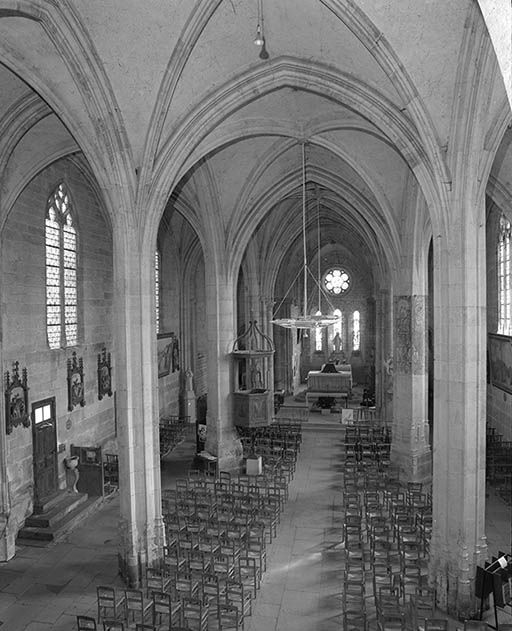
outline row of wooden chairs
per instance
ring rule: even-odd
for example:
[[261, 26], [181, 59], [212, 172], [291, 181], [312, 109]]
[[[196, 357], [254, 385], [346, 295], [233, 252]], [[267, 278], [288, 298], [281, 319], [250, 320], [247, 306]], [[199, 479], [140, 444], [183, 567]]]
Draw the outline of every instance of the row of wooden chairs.
[[107, 495], [119, 487], [119, 462], [117, 454], [109, 453], [103, 453], [103, 466], [104, 480], [105, 494]]
[[[342, 446], [346, 454], [343, 481], [343, 506], [344, 510], [343, 537], [345, 552], [345, 566], [343, 588], [343, 629], [366, 630], [376, 624], [378, 631], [393, 629], [416, 629], [424, 627], [427, 618], [433, 626], [435, 618], [435, 595], [426, 582], [426, 568], [429, 549], [424, 540], [430, 537], [431, 513], [431, 494], [419, 483], [401, 484], [398, 470], [390, 466], [383, 466], [373, 454], [385, 445], [390, 435], [386, 432], [379, 434], [382, 430], [363, 427], [361, 434], [356, 426], [350, 426]], [[361, 445], [362, 458], [355, 462], [350, 456], [357, 444]]]
[[496, 429], [488, 424], [486, 432], [486, 467], [487, 481], [495, 488], [498, 495], [508, 504], [512, 504], [512, 441], [507, 441], [503, 439], [503, 435], [499, 434]]
[[160, 456], [163, 457], [172, 451], [176, 446], [182, 442], [190, 425], [190, 417], [188, 416], [168, 415], [159, 419]]
[[[265, 456], [267, 467], [262, 475], [233, 474], [221, 471], [215, 479], [195, 471], [177, 481], [174, 491], [163, 495], [163, 511], [167, 539], [161, 571], [177, 592], [198, 599], [208, 610], [207, 618], [215, 618], [219, 628], [234, 627], [243, 629], [246, 618], [252, 611], [251, 599], [256, 597], [266, 565], [266, 544], [276, 536], [282, 510], [288, 498], [288, 485], [294, 474], [298, 449], [289, 452], [287, 459]], [[149, 590], [155, 587], [148, 573], [146, 582]]]
[[[220, 629], [229, 624], [229, 628], [244, 629], [245, 620], [252, 612], [252, 594], [244, 588], [243, 584], [228, 580], [224, 582], [217, 576], [210, 574], [194, 577], [177, 576], [171, 577], [161, 574], [159, 581], [155, 580], [158, 570], [154, 570], [145, 588], [151, 592], [147, 597], [142, 590], [131, 589], [119, 590], [106, 586], [97, 586], [97, 620], [107, 626], [115, 621], [116, 625], [115, 629], [135, 625], [149, 625], [158, 629], [195, 628], [205, 631], [212, 620]], [[152, 589], [158, 581], [159, 590]], [[96, 628], [92, 623], [90, 627], [84, 626], [85, 629]]]
[[[123, 621], [114, 619], [107, 619], [103, 620], [101, 628], [97, 626], [95, 618], [83, 615], [76, 616], [77, 628], [78, 631], [100, 631], [101, 629], [104, 631], [128, 631], [128, 628]], [[159, 627], [151, 624], [139, 623], [135, 627], [135, 631], [160, 631]], [[174, 626], [171, 631], [192, 631], [189, 627], [178, 627]]]

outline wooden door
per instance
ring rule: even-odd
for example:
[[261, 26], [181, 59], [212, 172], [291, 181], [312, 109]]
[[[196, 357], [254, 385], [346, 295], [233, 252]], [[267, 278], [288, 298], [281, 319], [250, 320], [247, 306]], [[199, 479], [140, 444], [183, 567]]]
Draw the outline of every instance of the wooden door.
[[55, 397], [37, 402], [32, 405], [33, 451], [34, 477], [34, 505], [39, 504], [54, 494], [58, 488], [57, 453], [55, 406]]

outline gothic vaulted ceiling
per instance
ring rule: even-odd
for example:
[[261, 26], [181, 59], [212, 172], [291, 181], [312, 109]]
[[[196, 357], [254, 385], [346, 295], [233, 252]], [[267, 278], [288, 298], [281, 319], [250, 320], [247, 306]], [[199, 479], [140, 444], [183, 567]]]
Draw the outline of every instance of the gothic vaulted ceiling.
[[[256, 243], [264, 261], [291, 273], [284, 261], [300, 261], [302, 146], [305, 142], [309, 214], [319, 210], [323, 233], [343, 251], [350, 247], [376, 278], [400, 262], [400, 233], [411, 212], [409, 182], [418, 178], [421, 187], [430, 179], [450, 179], [449, 155], [456, 95], [467, 42], [487, 31], [477, 5], [471, 0], [419, 2], [415, 0], [203, 0], [59, 0], [0, 0], [0, 165], [2, 213], [5, 218], [22, 187], [43, 167], [62, 156], [81, 152], [105, 197], [105, 205], [112, 218], [135, 213], [142, 227], [148, 221], [153, 235], [166, 206], [174, 208], [188, 221], [203, 244], [210, 240], [216, 252], [228, 252], [226, 265], [239, 266], [248, 245]], [[492, 176], [510, 186], [512, 153], [506, 140]], [[498, 75], [489, 100], [489, 119], [498, 118], [506, 93]], [[268, 58], [262, 58], [254, 41], [257, 25], [262, 24]]]

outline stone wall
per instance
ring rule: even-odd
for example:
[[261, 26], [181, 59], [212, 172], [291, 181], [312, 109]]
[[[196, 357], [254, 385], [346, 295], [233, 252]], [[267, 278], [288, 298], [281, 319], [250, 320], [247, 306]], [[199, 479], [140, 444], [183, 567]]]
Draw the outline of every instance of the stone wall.
[[[63, 461], [70, 453], [70, 445], [89, 446], [107, 445], [112, 450], [116, 432], [114, 396], [98, 400], [97, 371], [97, 357], [104, 346], [112, 355], [112, 373], [115, 386], [116, 365], [112, 350], [112, 311], [113, 275], [111, 231], [100, 209], [99, 201], [82, 173], [70, 160], [60, 160], [31, 181], [15, 203], [1, 235], [3, 371], [11, 371], [14, 360], [28, 369], [29, 411], [34, 402], [55, 396], [57, 424], [58, 466], [59, 488], [66, 486], [66, 474]], [[71, 198], [78, 234], [78, 302], [79, 308], [78, 345], [72, 348], [52, 350], [47, 346], [46, 323], [45, 250], [45, 216], [47, 199], [61, 181], [66, 183]], [[32, 429], [18, 426], [6, 438], [6, 456], [12, 519], [20, 528], [25, 517], [32, 512], [33, 489]], [[73, 351], [83, 358], [86, 406], [68, 411], [67, 362]]]

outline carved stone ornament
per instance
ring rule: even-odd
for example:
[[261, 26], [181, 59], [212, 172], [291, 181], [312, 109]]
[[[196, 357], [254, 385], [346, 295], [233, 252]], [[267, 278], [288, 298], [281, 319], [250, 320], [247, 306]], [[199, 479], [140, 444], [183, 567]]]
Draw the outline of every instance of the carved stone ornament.
[[101, 401], [104, 395], [112, 396], [111, 359], [111, 354], [106, 352], [106, 348], [103, 348], [97, 359], [98, 365], [97, 369], [98, 379], [98, 399]]
[[67, 364], [68, 397], [68, 411], [72, 411], [76, 405], [85, 406], [84, 378], [83, 369], [83, 358], [77, 358], [76, 353], [73, 351], [72, 358], [68, 359]]
[[12, 378], [7, 370], [5, 374], [5, 394], [6, 416], [6, 433], [10, 434], [13, 428], [21, 424], [25, 427], [30, 427], [30, 418], [28, 404], [27, 369], [23, 367], [21, 380], [19, 374], [19, 361], [13, 362]]

